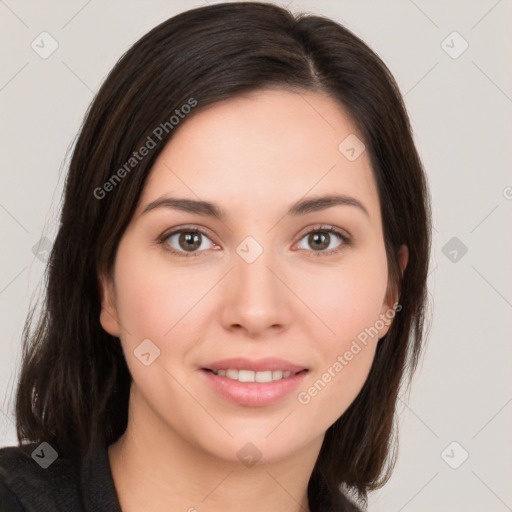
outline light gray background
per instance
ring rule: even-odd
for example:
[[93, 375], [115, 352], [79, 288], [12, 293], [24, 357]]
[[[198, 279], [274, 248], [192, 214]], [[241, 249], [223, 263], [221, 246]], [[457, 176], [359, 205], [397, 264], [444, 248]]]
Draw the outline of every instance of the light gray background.
[[[473, 511], [512, 511], [512, 444], [510, 434], [512, 421], [511, 336], [512, 318], [511, 241], [512, 180], [511, 169], [512, 103], [511, 0], [451, 1], [400, 0], [388, 1], [292, 1], [289, 8], [324, 14], [342, 23], [369, 44], [388, 65], [404, 94], [416, 141], [430, 181], [434, 211], [434, 241], [431, 272], [429, 278], [433, 320], [427, 352], [408, 398], [402, 395], [400, 421], [400, 451], [397, 465], [390, 483], [370, 496], [370, 512]], [[0, 348], [0, 445], [16, 445], [13, 409], [14, 390], [20, 361], [20, 335], [31, 297], [35, 300], [44, 267], [44, 254], [34, 255], [33, 248], [44, 234], [51, 243], [70, 149], [85, 112], [96, 91], [115, 62], [132, 43], [162, 21], [179, 12], [203, 4], [199, 1], [45, 1], [0, 0], [0, 111], [1, 169], [0, 208], [2, 259], [0, 270], [0, 294], [2, 337]], [[49, 39], [41, 44], [42, 31], [48, 31], [60, 46], [45, 60], [31, 48], [32, 41], [49, 49]], [[454, 236], [467, 247], [467, 254], [447, 244]], [[470, 47], [457, 58], [451, 58], [463, 49], [464, 39]], [[463, 459], [466, 451], [470, 456], [456, 469]]]

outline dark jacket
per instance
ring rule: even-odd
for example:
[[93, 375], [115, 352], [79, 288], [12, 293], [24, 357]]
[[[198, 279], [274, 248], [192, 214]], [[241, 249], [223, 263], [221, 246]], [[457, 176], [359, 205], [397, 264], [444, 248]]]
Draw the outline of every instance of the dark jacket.
[[[81, 460], [72, 458], [61, 458], [50, 447], [34, 443], [26, 445], [0, 448], [0, 512], [122, 512], [114, 484], [109, 462], [107, 448], [104, 444], [97, 446]], [[51, 462], [56, 454], [57, 458]]]
[[[0, 512], [122, 512], [114, 484], [106, 444], [100, 444], [93, 448], [89, 454], [80, 459], [59, 457], [49, 445], [45, 446], [37, 443], [32, 443], [18, 447], [8, 447], [0, 449]], [[348, 501], [338, 509], [348, 512], [361, 512], [360, 509]], [[333, 508], [326, 503], [323, 509], [332, 510]], [[57, 457], [54, 461], [52, 455]]]

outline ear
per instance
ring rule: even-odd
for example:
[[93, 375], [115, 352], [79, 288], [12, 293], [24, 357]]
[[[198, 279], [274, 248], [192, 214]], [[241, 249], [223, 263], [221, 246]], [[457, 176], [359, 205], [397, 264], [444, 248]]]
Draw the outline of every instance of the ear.
[[99, 282], [101, 297], [101, 302], [100, 323], [105, 331], [113, 336], [120, 337], [120, 326], [116, 304], [116, 298], [115, 289], [113, 281], [110, 277], [103, 275], [99, 275]]
[[402, 277], [408, 263], [409, 257], [409, 253], [408, 248], [406, 245], [402, 245], [399, 250], [398, 253]]
[[[388, 289], [384, 303], [381, 312], [381, 316], [384, 327], [379, 330], [379, 339], [387, 334], [395, 314], [400, 309], [397, 305], [399, 299], [397, 291], [394, 287]], [[402, 245], [399, 249], [397, 254], [400, 266], [400, 269], [402, 277], [407, 266], [409, 258], [408, 246]]]

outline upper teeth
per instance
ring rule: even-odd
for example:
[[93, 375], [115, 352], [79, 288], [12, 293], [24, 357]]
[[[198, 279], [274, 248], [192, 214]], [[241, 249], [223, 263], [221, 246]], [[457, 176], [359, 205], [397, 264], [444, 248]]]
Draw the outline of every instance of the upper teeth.
[[217, 370], [219, 371], [211, 370], [216, 374], [220, 376], [224, 376], [228, 378], [242, 382], [258, 382], [263, 383], [278, 380], [289, 377], [294, 372], [280, 370], [272, 371], [257, 371], [246, 370], [228, 369], [226, 370]]

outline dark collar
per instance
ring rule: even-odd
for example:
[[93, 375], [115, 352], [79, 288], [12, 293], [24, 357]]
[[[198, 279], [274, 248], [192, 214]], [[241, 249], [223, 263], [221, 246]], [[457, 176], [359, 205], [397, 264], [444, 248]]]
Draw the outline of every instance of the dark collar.
[[82, 497], [85, 512], [122, 512], [113, 479], [108, 454], [108, 447], [104, 441], [97, 443], [83, 458], [80, 476], [81, 481]]

